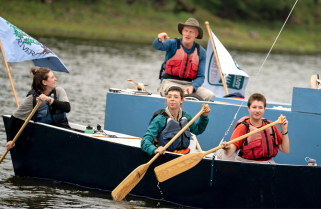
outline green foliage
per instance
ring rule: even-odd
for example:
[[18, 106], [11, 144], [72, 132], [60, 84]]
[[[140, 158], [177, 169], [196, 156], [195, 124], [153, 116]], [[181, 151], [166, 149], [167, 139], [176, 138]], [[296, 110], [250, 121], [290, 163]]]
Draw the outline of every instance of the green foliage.
[[[222, 18], [226, 18], [234, 21], [245, 22], [272, 22], [279, 21], [284, 22], [288, 15], [296, 0], [205, 0], [201, 1], [197, 0], [193, 0], [195, 4], [197, 4], [202, 8], [208, 10], [212, 14]], [[291, 16], [292, 21], [289, 23], [299, 24], [304, 22], [307, 23], [321, 22], [321, 16], [320, 14], [321, 4], [320, 0], [299, 0]]]
[[[0, 16], [4, 18], [33, 36], [55, 36], [79, 38], [97, 39], [151, 43], [159, 32], [167, 32], [171, 38], [180, 36], [177, 30], [177, 22], [185, 22], [189, 17], [197, 18], [204, 31], [204, 40], [196, 40], [206, 48], [208, 38], [204, 22], [209, 21], [212, 29], [221, 42], [228, 48], [259, 50], [268, 50], [273, 42], [295, 1], [296, 0], [183, 0], [191, 8], [197, 8], [194, 14], [175, 9], [178, 0], [53, 0], [51, 4], [44, 3], [40, 0], [0, 0]], [[319, 36], [321, 32], [321, 0], [299, 0], [288, 22], [273, 50], [286, 51], [321, 52], [321, 42]], [[14, 35], [23, 39], [25, 44], [33, 44], [32, 40], [17, 28]], [[254, 33], [255, 37], [250, 35]]]
[[223, 18], [227, 18], [232, 20], [247, 21], [254, 21], [258, 22], [267, 21], [285, 20], [293, 4], [293, 0], [241, 0], [243, 1], [237, 0], [213, 0], [201, 1], [195, 0], [195, 3], [199, 1], [200, 6], [212, 12], [212, 14], [216, 15]]

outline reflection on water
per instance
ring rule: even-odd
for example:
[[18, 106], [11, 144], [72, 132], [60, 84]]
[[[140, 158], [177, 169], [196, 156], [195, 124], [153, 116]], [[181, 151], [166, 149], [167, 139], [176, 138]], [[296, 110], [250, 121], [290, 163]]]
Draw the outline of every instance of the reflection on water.
[[[24, 177], [12, 177], [0, 182], [4, 186], [1, 191], [0, 197], [1, 201], [1, 208], [6, 207], [10, 208], [12, 206], [22, 208], [127, 208], [152, 207], [158, 204], [156, 201], [148, 200], [147, 202], [134, 197], [130, 197], [130, 200], [128, 199], [121, 202], [114, 202], [111, 197], [109, 192], [89, 189], [67, 184], [63, 184], [58, 182]], [[161, 203], [162, 207], [173, 207], [173, 205], [165, 203]]]
[[[58, 80], [56, 85], [63, 87], [66, 91], [71, 104], [72, 111], [67, 115], [69, 121], [85, 125], [89, 124], [95, 126], [99, 124], [103, 126], [104, 118], [106, 94], [110, 87], [125, 89], [134, 87], [126, 80], [129, 78], [147, 85], [146, 89], [154, 94], [159, 84], [158, 75], [161, 64], [164, 58], [164, 53], [153, 49], [151, 45], [132, 44], [101, 41], [76, 40], [70, 39], [39, 38], [38, 40], [55, 52], [69, 69], [70, 74], [54, 72]], [[0, 203], [3, 208], [113, 208], [125, 208], [156, 207], [158, 202], [131, 197], [120, 203], [112, 201], [109, 192], [87, 189], [72, 185], [68, 185], [57, 182], [14, 176], [10, 155], [1, 163], [0, 184]], [[246, 91], [246, 97], [255, 92], [263, 93], [269, 101], [291, 103], [293, 87], [310, 87], [310, 78], [312, 74], [321, 73], [318, 67], [321, 66], [319, 55], [303, 55], [271, 54], [252, 86], [252, 83], [267, 54], [263, 53], [236, 51], [229, 51], [239, 65], [250, 77], [249, 87]], [[19, 102], [22, 102], [30, 88], [32, 79], [29, 71], [33, 63], [29, 61], [17, 63], [10, 63], [12, 76]], [[0, 63], [0, 107], [0, 115], [12, 114], [16, 106], [11, 87], [2, 57]], [[0, 122], [0, 153], [4, 153], [5, 149], [6, 137], [3, 122]], [[158, 207], [175, 207], [172, 205], [163, 203]]]

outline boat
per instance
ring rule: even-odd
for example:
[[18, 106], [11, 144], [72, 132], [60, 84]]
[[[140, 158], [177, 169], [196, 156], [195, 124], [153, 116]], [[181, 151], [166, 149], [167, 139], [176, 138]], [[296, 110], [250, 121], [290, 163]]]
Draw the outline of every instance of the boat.
[[[136, 196], [173, 203], [182, 206], [205, 208], [224, 207], [260, 207], [264, 208], [281, 207], [293, 208], [310, 207], [320, 207], [321, 184], [319, 180], [321, 173], [321, 166], [306, 166], [305, 157], [310, 157], [319, 160], [321, 156], [318, 134], [321, 121], [321, 110], [318, 105], [321, 99], [321, 91], [314, 89], [294, 88], [292, 104], [269, 103], [264, 116], [272, 120], [277, 119], [281, 114], [285, 115], [289, 121], [290, 153], [286, 155], [279, 153], [275, 160], [278, 164], [272, 165], [237, 162], [222, 159], [204, 158], [193, 168], [160, 184], [156, 178], [154, 172], [155, 167], [181, 156], [173, 153], [167, 153], [156, 160], [151, 165], [142, 179], [129, 194]], [[115, 188], [134, 170], [139, 166], [149, 161], [152, 157], [140, 149], [140, 141], [137, 137], [142, 137], [147, 128], [149, 120], [153, 112], [164, 105], [164, 98], [151, 95], [142, 95], [108, 92], [106, 99], [105, 126], [103, 130], [110, 135], [121, 136], [116, 138], [84, 133], [86, 127], [78, 124], [70, 124], [74, 130], [68, 130], [53, 126], [30, 121], [17, 141], [14, 149], [10, 152], [15, 175], [52, 180], [73, 184], [89, 188], [111, 191]], [[241, 101], [234, 99], [217, 98], [215, 102], [208, 102], [211, 108], [210, 121], [206, 130], [198, 139], [203, 151], [217, 146], [228, 127]], [[203, 102], [193, 101], [186, 101], [184, 109], [194, 115], [199, 111]], [[247, 107], [242, 106], [238, 114], [237, 119], [247, 114]], [[6, 115], [3, 119], [6, 130], [10, 116]], [[225, 139], [229, 139], [230, 132]]]
[[[281, 164], [306, 165], [305, 157], [310, 157], [316, 159], [321, 159], [321, 147], [319, 129], [321, 126], [321, 108], [319, 107], [321, 102], [321, 91], [317, 89], [303, 88], [293, 87], [292, 104], [272, 102], [267, 102], [267, 106], [264, 115], [265, 118], [273, 121], [277, 119], [281, 114], [287, 117], [289, 124], [288, 129], [290, 140], [290, 153], [286, 154], [280, 153], [274, 158], [275, 162]], [[104, 128], [116, 132], [142, 137], [146, 132], [150, 118], [157, 109], [164, 107], [164, 98], [157, 96], [151, 96], [108, 92], [106, 98], [106, 104]], [[247, 102], [244, 101], [237, 115], [236, 114], [243, 100], [237, 99], [221, 98], [213, 97], [214, 102], [186, 101], [183, 109], [187, 111], [192, 115], [196, 115], [201, 108], [201, 104], [205, 103], [209, 105], [212, 111], [209, 115], [209, 123], [204, 133], [198, 136], [198, 140], [203, 150], [209, 150], [219, 145], [235, 116], [236, 118], [224, 140], [229, 141], [235, 122], [244, 116], [248, 115]]]

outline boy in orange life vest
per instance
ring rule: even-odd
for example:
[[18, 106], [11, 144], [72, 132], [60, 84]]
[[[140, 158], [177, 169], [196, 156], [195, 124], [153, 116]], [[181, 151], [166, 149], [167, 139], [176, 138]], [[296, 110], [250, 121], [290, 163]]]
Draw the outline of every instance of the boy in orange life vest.
[[182, 34], [182, 38], [172, 39], [164, 32], [158, 34], [158, 37], [154, 40], [153, 45], [154, 48], [161, 51], [166, 51], [164, 62], [161, 68], [160, 75], [161, 83], [157, 90], [161, 96], [165, 97], [166, 92], [170, 86], [178, 86], [182, 88], [184, 92], [190, 94], [194, 93], [196, 94], [206, 101], [209, 101], [215, 96], [213, 92], [203, 87], [201, 87], [205, 78], [205, 72], [206, 52], [204, 48], [195, 42], [195, 39], [202, 39], [203, 35], [203, 31], [197, 20], [193, 18], [189, 18], [185, 23], [178, 23], [178, 32]]
[[[247, 162], [262, 163], [273, 164], [276, 162], [271, 158], [276, 156], [279, 149], [283, 153], [287, 154], [289, 151], [289, 138], [287, 129], [288, 125], [288, 122], [284, 116], [281, 125], [282, 135], [276, 126], [271, 127], [249, 137], [229, 145], [227, 145], [225, 141], [221, 144], [225, 146], [224, 153], [227, 157], [231, 157], [236, 150], [240, 149], [239, 153], [234, 160], [238, 161]], [[237, 122], [230, 140], [237, 138], [249, 132], [253, 131], [272, 122], [263, 118], [264, 113], [266, 105], [266, 99], [262, 94], [256, 93], [252, 94], [248, 100], [248, 109], [250, 116], [244, 117]]]

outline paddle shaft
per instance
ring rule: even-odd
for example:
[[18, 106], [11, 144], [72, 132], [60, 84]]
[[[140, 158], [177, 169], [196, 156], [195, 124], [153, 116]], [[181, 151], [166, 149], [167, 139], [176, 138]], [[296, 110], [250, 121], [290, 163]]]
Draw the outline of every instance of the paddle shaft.
[[127, 81], [132, 82], [130, 83], [134, 84], [137, 89], [140, 88], [136, 82], [135, 82], [131, 79], [127, 79]]
[[215, 47], [214, 48], [214, 44], [212, 36], [210, 30], [209, 22], [207, 21], [206, 20], [205, 24], [208, 31], [210, 42], [211, 40], [211, 43], [215, 57], [216, 61], [220, 74], [221, 80], [222, 80], [222, 84], [223, 84], [226, 95], [228, 95], [228, 92], [225, 81], [224, 80], [222, 72], [218, 58]]
[[[221, 145], [206, 152], [200, 153], [191, 153], [187, 154], [158, 166], [154, 169], [156, 177], [157, 178], [159, 182], [163, 182], [192, 168], [195, 166], [208, 154], [224, 147], [225, 146]], [[235, 139], [227, 143], [230, 144], [235, 143], [235, 142], [243, 139], [270, 127], [277, 124], [282, 122], [282, 120], [283, 116], [281, 115], [277, 121], [251, 132]]]
[[[117, 201], [121, 201], [139, 182], [143, 177], [147, 171], [147, 170], [152, 162], [155, 161], [160, 154], [158, 152], [149, 162], [138, 167], [127, 176], [112, 192], [112, 196], [113, 200]], [[185, 130], [204, 112], [204, 108], [202, 106], [202, 110], [189, 122], [164, 146], [165, 151]]]
[[200, 153], [201, 152], [202, 153], [203, 152], [197, 139], [195, 135], [192, 133], [192, 137], [193, 139], [196, 143], [196, 145]]
[[[0, 47], [3, 57], [4, 61], [7, 71], [9, 79], [11, 84], [15, 99], [17, 106], [18, 107], [19, 107], [19, 103], [18, 100], [14, 86], [11, 76], [7, 61], [6, 60], [6, 59], [3, 48], [0, 40]], [[0, 162], [1, 164], [1, 160]]]
[[[283, 115], [281, 115], [278, 119], [278, 120], [274, 122], [264, 126], [256, 130], [239, 137], [231, 141], [227, 142], [227, 144], [232, 144], [243, 139], [248, 137], [259, 132], [264, 130], [277, 124], [282, 123], [282, 121]], [[224, 145], [220, 145], [220, 146], [214, 148], [204, 153], [206, 155], [211, 153], [219, 149], [224, 148]]]
[[145, 88], [140, 86], [135, 82], [131, 79], [127, 79], [127, 81], [132, 82], [130, 83], [134, 84], [138, 91], [140, 89], [147, 92], [147, 90]]
[[[42, 102], [41, 99], [40, 101], [39, 99], [37, 104], [32, 111], [20, 129], [12, 141], [12, 145], [14, 145], [20, 135], [28, 123], [29, 121], [32, 117]], [[8, 152], [8, 150], [6, 150], [4, 154], [2, 156], [0, 160], [0, 164], [1, 163], [7, 154]]]
[[[181, 134], [199, 117], [204, 111], [204, 109], [202, 106], [202, 110], [190, 121], [172, 138], [164, 147], [165, 151]], [[150, 164], [149, 165], [157, 159], [160, 154], [158, 153], [146, 164]]]

